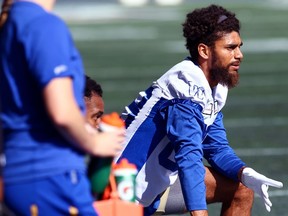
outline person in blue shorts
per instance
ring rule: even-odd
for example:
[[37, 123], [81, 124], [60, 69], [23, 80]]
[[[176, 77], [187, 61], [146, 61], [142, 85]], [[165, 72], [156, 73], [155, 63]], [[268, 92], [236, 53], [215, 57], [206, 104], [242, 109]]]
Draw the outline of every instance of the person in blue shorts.
[[[210, 5], [203, 8], [198, 8], [187, 14], [183, 27], [183, 33], [190, 56], [174, 66], [155, 81], [144, 91], [140, 93], [136, 100], [126, 107], [122, 115], [127, 127], [127, 136], [124, 149], [116, 161], [126, 158], [137, 166], [138, 172], [136, 179], [136, 198], [145, 208], [145, 215], [174, 214], [188, 212], [194, 216], [208, 216], [207, 204], [218, 202], [222, 203], [221, 215], [250, 216], [255, 192], [263, 199], [266, 208], [269, 212], [272, 205], [268, 195], [268, 186], [283, 187], [282, 183], [268, 178], [246, 165], [235, 153], [229, 144], [223, 122], [222, 108], [224, 107], [229, 89], [237, 85], [239, 77], [238, 71], [243, 57], [241, 50], [242, 42], [240, 35], [240, 24], [235, 14], [218, 5]], [[205, 158], [209, 165], [205, 166], [204, 160]]]
[[86, 166], [84, 158], [86, 154], [98, 156], [115, 156], [122, 148], [122, 144], [125, 138], [125, 131], [120, 129], [114, 132], [104, 133], [99, 133], [86, 122], [84, 96], [85, 77], [81, 57], [75, 46], [70, 32], [65, 23], [59, 18], [51, 13], [55, 0], [22, 1], [16, 0], [10, 5], [11, 1], [4, 0], [1, 15], [0, 44], [0, 66], [1, 118], [5, 160], [1, 160], [4, 167], [3, 173], [4, 185], [4, 204], [17, 215], [43, 215], [52, 216], [63, 215], [82, 215], [89, 216], [98, 214], [92, 206], [93, 198], [90, 191], [89, 181], [86, 176]]

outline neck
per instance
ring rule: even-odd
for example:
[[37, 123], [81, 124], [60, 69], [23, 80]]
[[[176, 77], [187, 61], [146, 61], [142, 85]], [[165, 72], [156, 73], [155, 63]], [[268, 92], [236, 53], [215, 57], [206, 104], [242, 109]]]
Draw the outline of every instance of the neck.
[[199, 66], [203, 72], [209, 84], [210, 88], [215, 88], [213, 87], [217, 86], [218, 83], [214, 81], [211, 80], [210, 73], [208, 65], [208, 61], [203, 61], [199, 60]]
[[9, 13], [10, 8], [13, 2], [12, 0], [4, 0], [2, 3], [1, 9], [0, 20], [0, 29], [3, 26], [6, 21], [7, 18]]

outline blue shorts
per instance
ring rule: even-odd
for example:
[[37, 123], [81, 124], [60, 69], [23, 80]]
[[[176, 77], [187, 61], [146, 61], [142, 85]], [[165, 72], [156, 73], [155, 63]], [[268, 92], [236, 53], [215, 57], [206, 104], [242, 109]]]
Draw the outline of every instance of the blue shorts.
[[85, 174], [73, 170], [64, 174], [57, 175], [29, 182], [9, 184], [4, 185], [4, 201], [8, 208], [12, 210], [17, 215], [34, 216], [65, 216], [73, 215], [84, 216], [96, 216], [98, 215], [92, 206], [93, 200], [90, 190], [90, 185]]

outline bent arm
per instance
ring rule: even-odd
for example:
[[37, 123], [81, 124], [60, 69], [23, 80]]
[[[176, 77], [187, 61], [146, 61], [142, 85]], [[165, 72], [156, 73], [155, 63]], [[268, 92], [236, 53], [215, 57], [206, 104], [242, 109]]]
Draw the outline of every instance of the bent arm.
[[169, 106], [167, 116], [167, 135], [173, 146], [175, 151], [175, 159], [178, 166], [178, 172], [184, 198], [187, 210], [193, 215], [197, 213], [205, 212], [207, 208], [206, 201], [206, 189], [204, 181], [205, 173], [205, 169], [202, 161], [203, 155], [201, 143], [202, 141], [203, 130], [205, 126], [203, 122], [203, 118], [201, 112], [191, 100], [185, 100], [176, 104]]
[[236, 181], [240, 181], [239, 176], [240, 174], [241, 176], [242, 168], [247, 165], [236, 155], [234, 151], [229, 144], [228, 139], [227, 141], [226, 131], [223, 124], [223, 115], [220, 111], [217, 116], [213, 124], [209, 128], [208, 133], [206, 137], [203, 142], [204, 157], [213, 168], [225, 176], [232, 179]]

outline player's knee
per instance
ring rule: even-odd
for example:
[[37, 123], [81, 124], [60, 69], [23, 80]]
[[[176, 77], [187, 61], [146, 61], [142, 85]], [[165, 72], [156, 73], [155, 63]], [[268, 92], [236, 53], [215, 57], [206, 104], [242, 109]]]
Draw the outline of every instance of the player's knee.
[[249, 188], [245, 186], [241, 183], [240, 182], [238, 189], [236, 193], [236, 198], [242, 201], [247, 201], [245, 202], [250, 203], [252, 204], [254, 199], [254, 194], [253, 190], [252, 190]]

